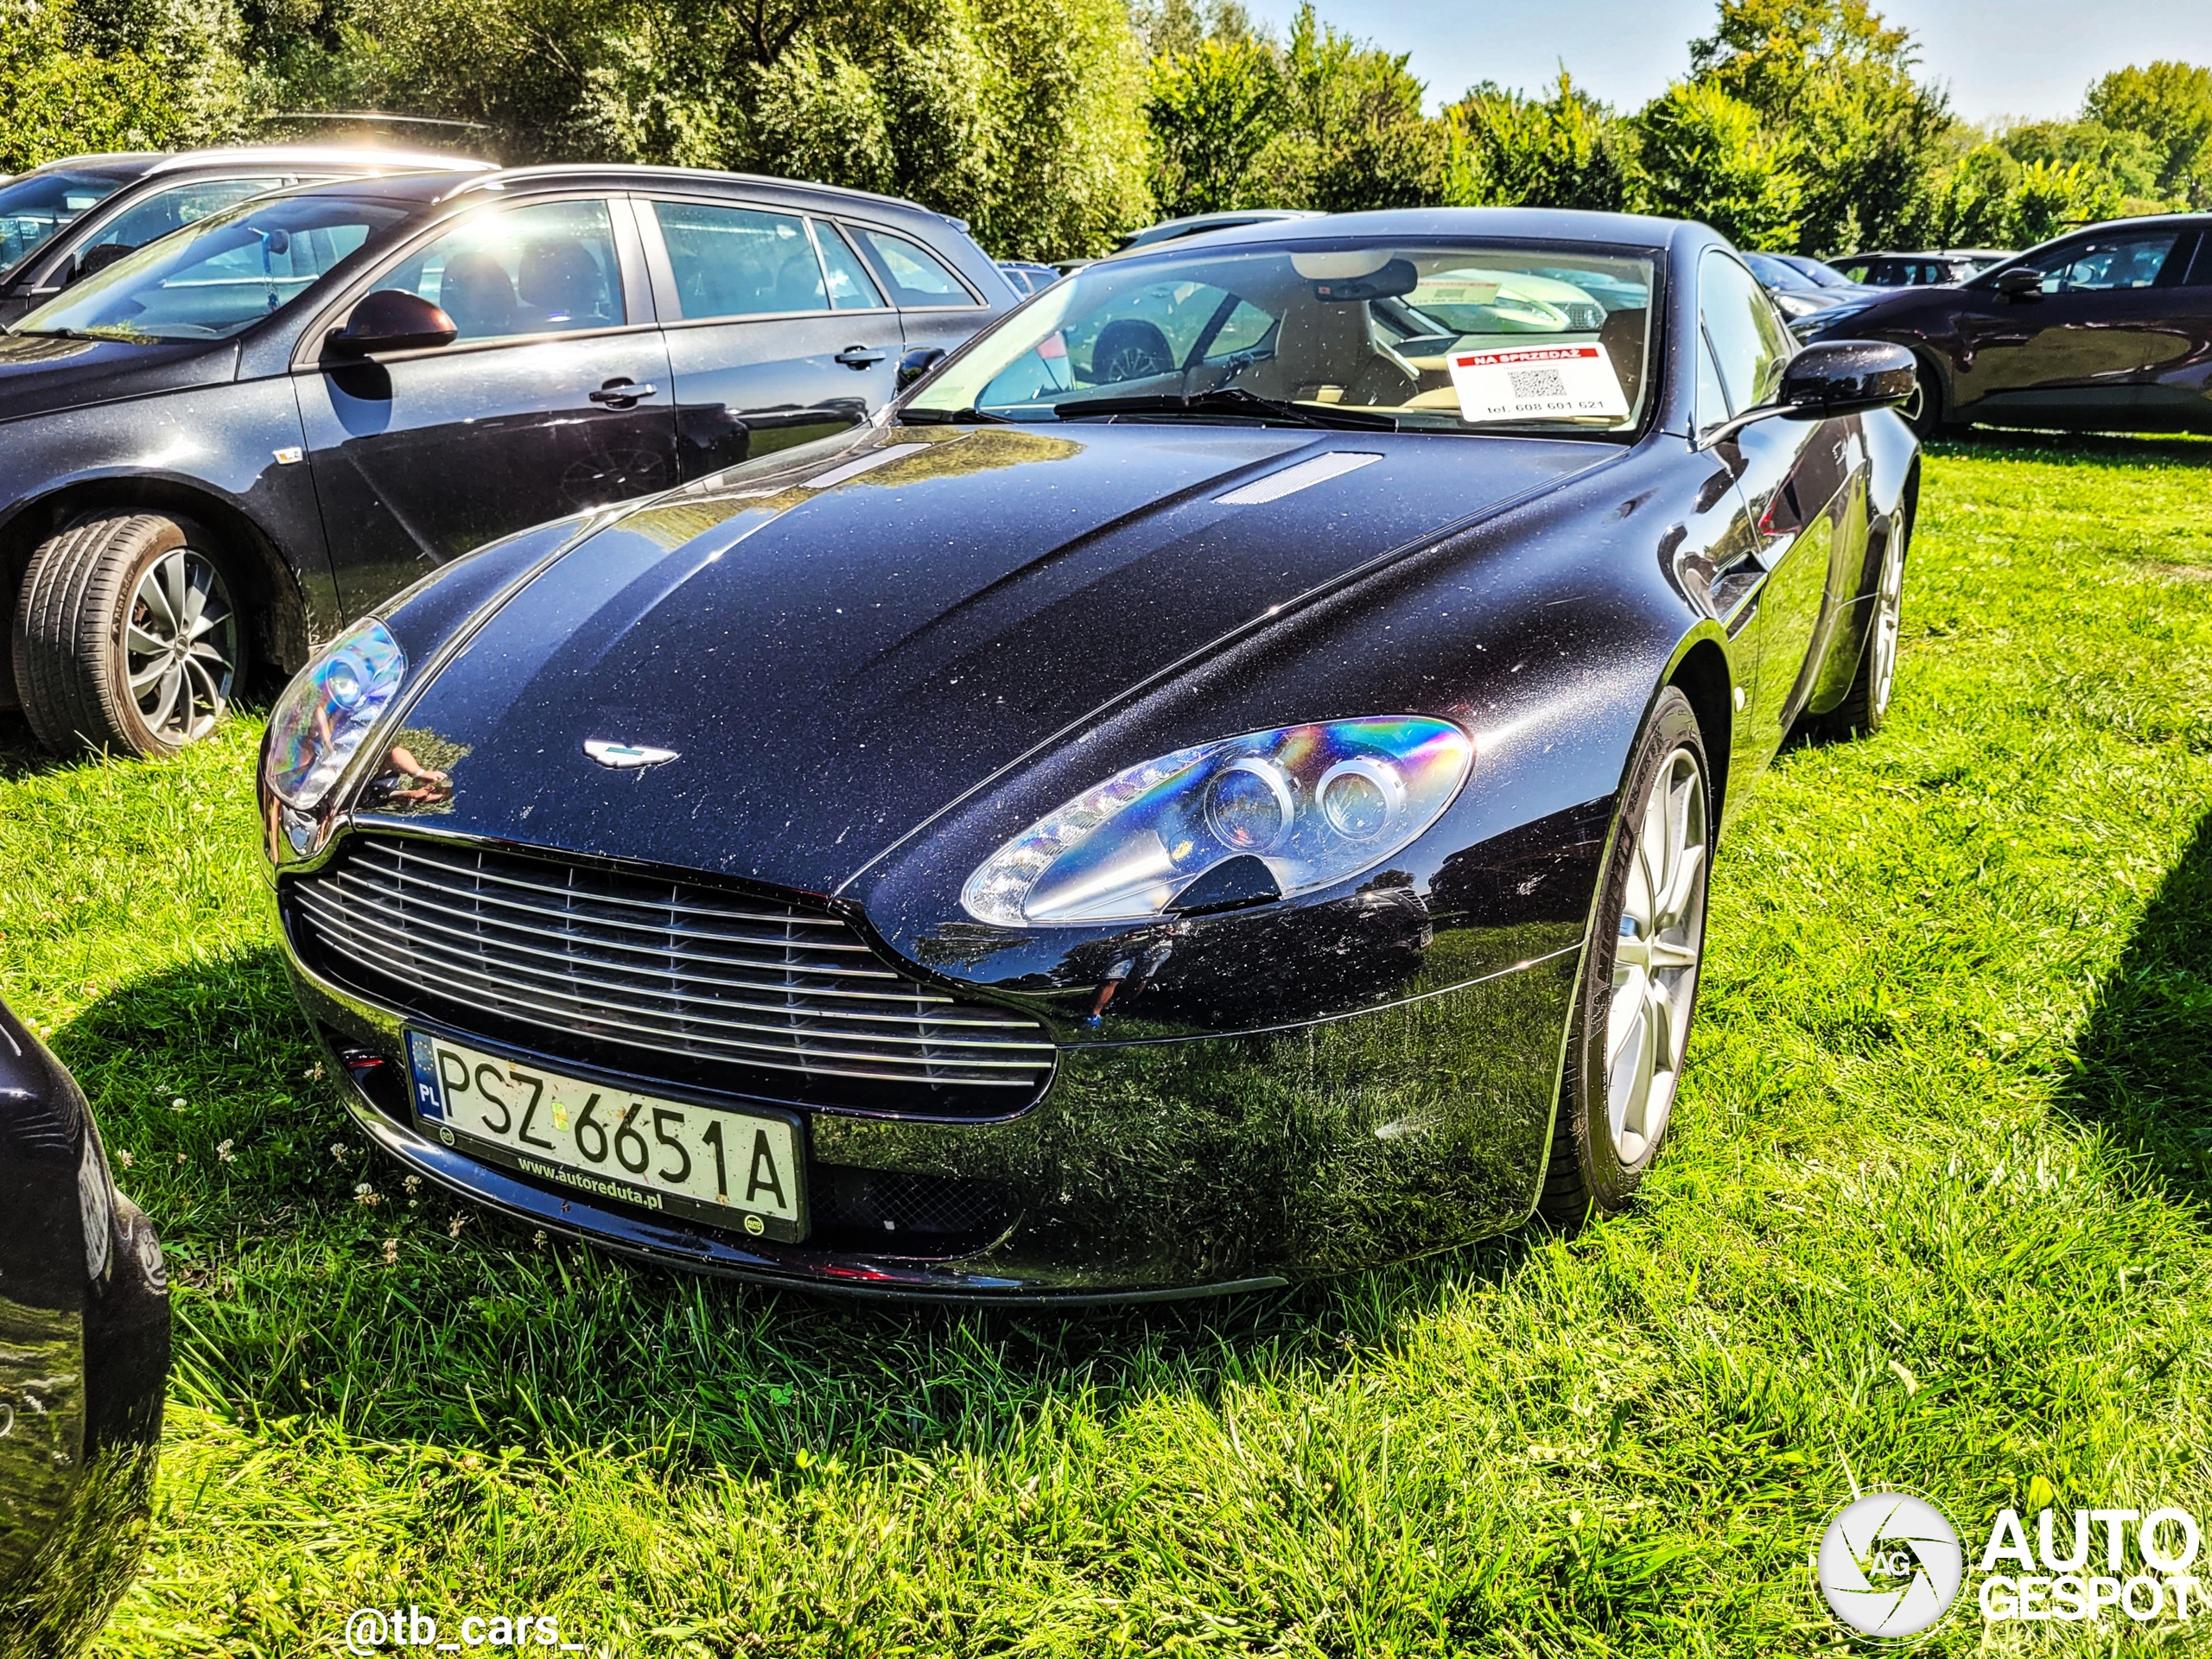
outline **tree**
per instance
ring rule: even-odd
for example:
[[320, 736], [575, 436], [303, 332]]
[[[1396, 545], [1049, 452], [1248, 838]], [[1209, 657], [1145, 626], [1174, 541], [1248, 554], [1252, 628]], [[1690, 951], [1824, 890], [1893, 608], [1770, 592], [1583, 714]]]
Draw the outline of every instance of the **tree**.
[[183, 129], [187, 118], [158, 65], [134, 52], [73, 49], [69, 41], [73, 18], [66, 6], [42, 0], [0, 0], [0, 172], [16, 172], [75, 151], [164, 148]]
[[1171, 218], [1252, 204], [1251, 164], [1287, 124], [1289, 106], [1274, 54], [1262, 44], [1217, 38], [1204, 39], [1194, 51], [1159, 60], [1152, 67], [1146, 112], [1157, 157], [1154, 188], [1160, 212]]
[[1609, 108], [1576, 87], [1563, 69], [1551, 98], [1541, 101], [1484, 82], [1444, 111], [1447, 149], [1442, 199], [1456, 205], [1516, 205], [1630, 212], [1642, 205], [1634, 133]]
[[1864, 0], [1722, 0], [1715, 34], [1692, 42], [1693, 79], [1745, 102], [1796, 160], [1802, 178], [1799, 244], [1808, 252], [1868, 245], [1911, 245], [1926, 238], [1938, 213], [1936, 184], [1953, 123], [1944, 94], [1916, 80], [1916, 54], [1908, 30], [1887, 26]]
[[1797, 245], [1804, 186], [1783, 143], [1766, 133], [1752, 107], [1709, 83], [1677, 82], [1637, 116], [1643, 188], [1652, 211], [1667, 215], [1701, 219], [1741, 246], [1752, 249], [1789, 248]]
[[2129, 67], [2109, 73], [2093, 85], [2085, 99], [2084, 117], [2109, 130], [2141, 134], [2157, 153], [2158, 193], [2198, 210], [2212, 208], [2212, 68], [2177, 62], [2157, 61], [2145, 67]]

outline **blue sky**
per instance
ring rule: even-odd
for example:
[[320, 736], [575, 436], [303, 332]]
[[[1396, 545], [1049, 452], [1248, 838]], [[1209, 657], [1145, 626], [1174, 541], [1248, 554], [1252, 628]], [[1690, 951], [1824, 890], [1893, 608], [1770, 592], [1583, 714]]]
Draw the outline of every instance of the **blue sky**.
[[[1339, 29], [1413, 56], [1408, 68], [1427, 84], [1432, 109], [1484, 79], [1532, 89], [1553, 79], [1561, 60], [1581, 85], [1620, 107], [1638, 105], [1688, 68], [1688, 41], [1709, 30], [1718, 10], [1713, 0], [1317, 0], [1319, 16]], [[2071, 115], [2090, 80], [2111, 69], [2163, 57], [2212, 65], [2212, 0], [2111, 0], [2095, 5], [2066, 0], [1875, 0], [1887, 21], [1910, 28], [1921, 47], [1923, 73], [1950, 87], [1955, 111], [1970, 120]], [[1252, 14], [1281, 28], [1296, 10], [1296, 0], [1245, 0]]]

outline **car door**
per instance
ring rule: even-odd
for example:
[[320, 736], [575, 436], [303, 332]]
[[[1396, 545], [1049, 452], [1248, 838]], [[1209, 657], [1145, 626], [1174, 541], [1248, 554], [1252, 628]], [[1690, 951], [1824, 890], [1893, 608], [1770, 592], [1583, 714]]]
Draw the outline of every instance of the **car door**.
[[636, 202], [669, 353], [680, 474], [694, 478], [780, 448], [827, 436], [865, 421], [893, 395], [900, 339], [898, 317], [878, 283], [834, 221], [804, 213], [727, 200], [650, 196]]
[[2206, 366], [2212, 364], [2212, 226], [2199, 224], [2196, 251], [2188, 269], [2173, 285], [2161, 285], [2158, 291], [2163, 311], [2163, 324], [2181, 344], [2177, 353], [2154, 367], [2139, 389], [2134, 423], [2151, 429], [2212, 429], [2212, 404], [2204, 393]]
[[452, 345], [358, 359], [321, 354], [295, 370], [308, 455], [342, 594], [349, 608], [364, 609], [434, 566], [508, 532], [581, 510], [664, 489], [677, 481], [675, 423], [666, 392], [669, 367], [624, 199], [590, 196], [476, 207], [403, 251], [349, 295], [331, 321], [363, 293], [388, 287], [418, 295], [443, 308], [459, 331]]
[[[1713, 452], [1734, 474], [1751, 531], [1749, 545], [1715, 585], [1726, 600], [1740, 655], [1752, 663], [1751, 686], [1737, 728], [1761, 762], [1776, 751], [1810, 691], [1809, 658], [1826, 616], [1839, 529], [1853, 479], [1864, 474], [1865, 448], [1853, 423], [1772, 418], [1751, 423], [1719, 440]], [[1716, 385], [1732, 416], [1772, 402], [1793, 346], [1786, 329], [1756, 278], [1732, 255], [1713, 249], [1700, 265], [1700, 320]]]
[[2062, 245], [2037, 260], [2044, 273], [2040, 291], [1995, 299], [1966, 321], [1965, 368], [1958, 373], [1958, 404], [1974, 404], [1976, 417], [2091, 426], [2129, 418], [2163, 367], [2188, 357], [2190, 339], [2172, 323], [2177, 289], [2183, 286], [2197, 238], [2194, 232], [2167, 223], [2133, 231], [2119, 225]]
[[950, 350], [963, 343], [990, 318], [989, 306], [944, 261], [915, 238], [877, 226], [849, 220], [848, 226], [856, 244], [868, 253], [880, 279], [898, 306], [905, 347]]

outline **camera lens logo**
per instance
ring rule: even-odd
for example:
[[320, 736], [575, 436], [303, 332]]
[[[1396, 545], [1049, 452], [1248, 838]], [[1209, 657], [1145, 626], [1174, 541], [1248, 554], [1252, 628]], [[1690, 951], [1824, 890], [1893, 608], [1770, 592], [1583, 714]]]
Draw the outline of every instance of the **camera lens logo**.
[[1910, 1493], [1878, 1491], [1858, 1497], [1834, 1516], [1826, 1529], [1817, 1556], [1816, 1576], [1821, 1592], [1834, 1616], [1857, 1633], [1876, 1638], [1903, 1638], [1920, 1634], [1942, 1618], [1957, 1595], [1963, 1575], [1963, 1554], [1955, 1529], [1945, 1516], [1929, 1502]]

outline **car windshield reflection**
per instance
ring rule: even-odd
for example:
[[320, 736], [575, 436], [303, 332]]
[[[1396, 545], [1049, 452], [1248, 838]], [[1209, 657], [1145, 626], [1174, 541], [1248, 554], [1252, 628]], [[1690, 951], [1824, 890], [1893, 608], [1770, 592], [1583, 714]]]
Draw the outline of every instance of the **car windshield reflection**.
[[1269, 421], [1450, 431], [1519, 428], [1582, 433], [1631, 431], [1644, 410], [1654, 258], [1636, 250], [1580, 249], [1476, 244], [1332, 242], [1178, 251], [1103, 262], [1067, 278], [990, 332], [924, 385], [901, 411], [904, 420], [1058, 421], [1087, 416]]
[[398, 204], [315, 195], [259, 199], [155, 241], [80, 283], [16, 323], [15, 332], [138, 341], [226, 339], [283, 308], [380, 232], [403, 219], [408, 211]]

